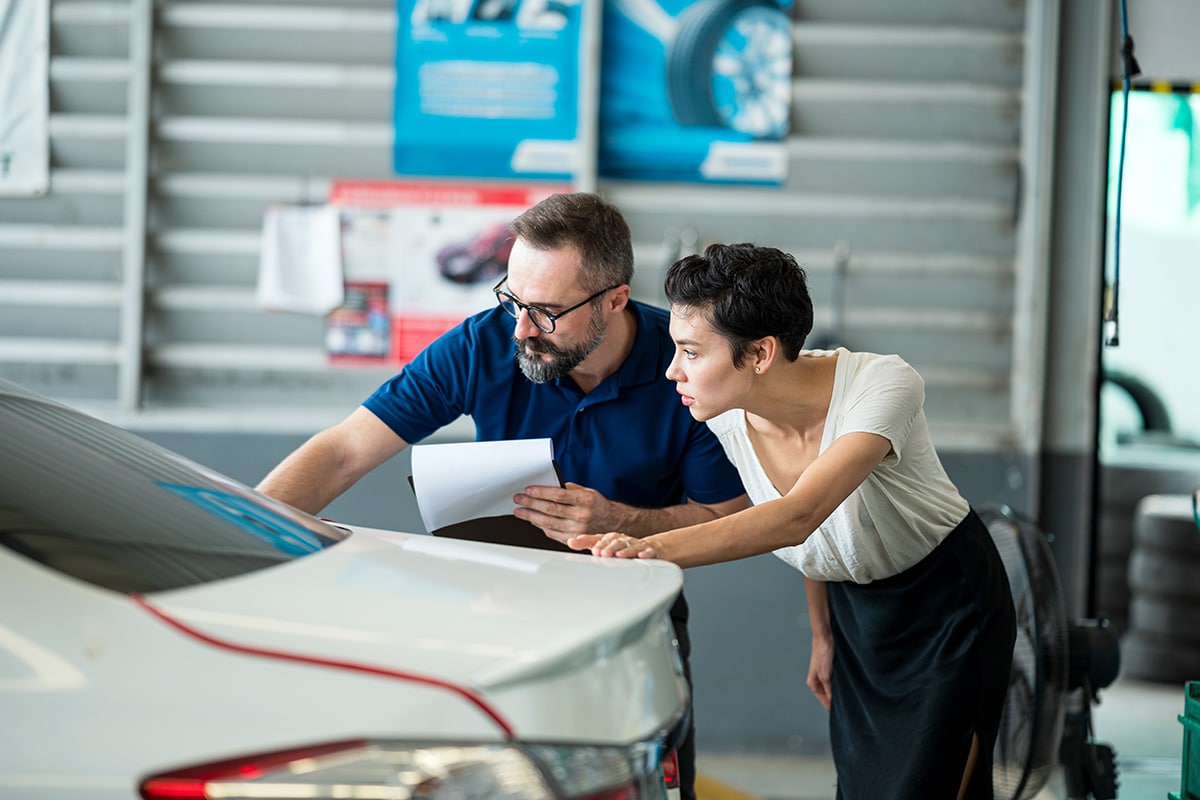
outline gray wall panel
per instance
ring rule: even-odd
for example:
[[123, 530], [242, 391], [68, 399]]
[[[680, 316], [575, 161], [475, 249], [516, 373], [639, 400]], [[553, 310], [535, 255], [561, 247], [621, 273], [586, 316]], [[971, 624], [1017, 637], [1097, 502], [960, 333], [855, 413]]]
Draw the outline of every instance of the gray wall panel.
[[[0, 292], [48, 310], [65, 283], [82, 280], [75, 253], [121, 258], [104, 310], [120, 324], [115, 350], [77, 347], [77, 366], [115, 365], [120, 372], [114, 396], [104, 398], [105, 382], [86, 387], [95, 412], [132, 425], [165, 411], [189, 429], [226, 430], [225, 407], [271, 409], [270, 388], [303, 384], [311, 390], [291, 422], [308, 432], [336, 420], [338, 409], [359, 399], [354, 382], [323, 363], [322, 320], [264, 312], [254, 301], [263, 213], [270, 204], [322, 201], [335, 178], [391, 178], [391, 121], [396, 20], [394, 0], [286, 0], [257, 4], [210, 0], [75, 0], [54, 5], [52, 28], [52, 191], [46, 198], [0, 202]], [[1021, 262], [1020, 169], [1035, 143], [1023, 141], [1036, 83], [1025, 51], [1043, 2], [916, 0], [890, 4], [799, 2], [794, 7], [793, 127], [786, 143], [790, 177], [782, 188], [656, 184], [602, 179], [600, 188], [624, 209], [632, 224], [638, 256], [637, 297], [660, 300], [662, 271], [670, 259], [712, 241], [756, 241], [794, 251], [811, 270], [821, 326], [835, 317], [831, 286], [834, 249], [847, 248], [843, 342], [857, 348], [898, 352], [929, 372], [931, 420], [940, 444], [983, 450], [1036, 441], [1035, 421], [1015, 392], [1040, 381], [1014, 355], [1037, 307], [1020, 292], [1020, 278], [1040, 265]], [[0, 375], [31, 359], [68, 360], [72, 351], [14, 324], [0, 333]], [[80, 314], [59, 338], [112, 342], [111, 326], [104, 314]], [[37, 270], [15, 256], [40, 250]], [[135, 133], [149, 130], [144, 153]]]

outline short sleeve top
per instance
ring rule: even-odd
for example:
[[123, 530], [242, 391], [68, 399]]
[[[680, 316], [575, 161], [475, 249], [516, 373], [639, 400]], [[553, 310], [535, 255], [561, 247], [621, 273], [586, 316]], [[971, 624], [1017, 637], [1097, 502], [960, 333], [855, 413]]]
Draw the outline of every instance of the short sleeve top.
[[665, 374], [674, 352], [667, 311], [633, 301], [628, 307], [637, 324], [633, 349], [618, 370], [585, 395], [569, 376], [538, 385], [525, 378], [517, 365], [512, 319], [499, 307], [474, 315], [439, 338], [362, 403], [408, 443], [416, 443], [465, 414], [473, 418], [477, 441], [550, 437], [563, 480], [579, 483], [619, 502], [653, 509], [691, 500], [702, 503], [721, 503], [744, 494], [739, 476], [708, 427], [692, 418]]
[[[822, 453], [840, 436], [853, 432], [870, 432], [885, 437], [891, 444], [891, 451], [862, 484], [849, 495], [803, 544], [777, 549], [774, 554], [812, 579], [866, 583], [895, 575], [911, 567], [931, 552], [965, 517], [970, 508], [946, 474], [931, 441], [924, 411], [924, 383], [919, 374], [899, 356], [852, 352], [841, 347], [835, 352], [811, 351], [805, 355], [837, 356], [833, 391], [820, 448]], [[744, 411], [735, 408], [709, 421], [731, 460], [737, 465], [750, 498], [756, 505], [782, 496], [763, 470], [748, 436]]]

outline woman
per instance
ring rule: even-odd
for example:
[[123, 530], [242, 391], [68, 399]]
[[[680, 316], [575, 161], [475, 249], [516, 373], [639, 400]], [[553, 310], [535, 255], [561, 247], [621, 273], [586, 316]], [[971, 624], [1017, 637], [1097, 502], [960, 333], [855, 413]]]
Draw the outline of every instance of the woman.
[[807, 683], [830, 713], [831, 746], [838, 773], [838, 798], [991, 799], [991, 758], [1009, 674], [1015, 628], [1011, 598], [1003, 565], [986, 528], [948, 478], [930, 441], [923, 409], [924, 389], [920, 376], [899, 357], [847, 351], [803, 351], [814, 320], [805, 274], [790, 255], [772, 248], [717, 244], [673, 264], [665, 281], [676, 353], [667, 374], [695, 418], [707, 421], [738, 469], [755, 506], [723, 518], [638, 539], [619, 533], [573, 537], [571, 546], [605, 556], [667, 559], [685, 567], [728, 561], [771, 551], [804, 574], [814, 639]]

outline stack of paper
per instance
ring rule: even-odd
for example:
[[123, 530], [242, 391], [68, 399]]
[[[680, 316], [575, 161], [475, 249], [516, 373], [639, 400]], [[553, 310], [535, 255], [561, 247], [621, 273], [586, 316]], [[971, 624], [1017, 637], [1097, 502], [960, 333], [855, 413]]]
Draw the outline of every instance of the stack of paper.
[[553, 457], [552, 439], [537, 439], [419, 445], [412, 447], [412, 481], [422, 519], [428, 531], [436, 535], [551, 549], [567, 549], [533, 526], [513, 516], [513, 496], [531, 485], [562, 486]]

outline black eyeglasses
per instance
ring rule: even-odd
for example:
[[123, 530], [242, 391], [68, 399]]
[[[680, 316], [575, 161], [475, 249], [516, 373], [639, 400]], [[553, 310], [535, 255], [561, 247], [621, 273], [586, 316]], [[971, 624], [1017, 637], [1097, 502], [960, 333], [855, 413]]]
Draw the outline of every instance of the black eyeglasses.
[[516, 320], [523, 309], [527, 313], [531, 322], [542, 332], [549, 334], [554, 332], [557, 320], [573, 311], [582, 307], [609, 291], [623, 284], [617, 284], [597, 292], [580, 302], [557, 313], [551, 312], [539, 307], [524, 303], [507, 291], [502, 291], [501, 286], [508, 280], [506, 276], [492, 289], [501, 308]]

